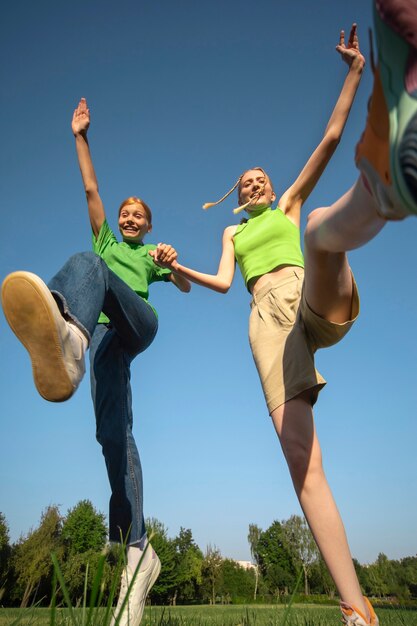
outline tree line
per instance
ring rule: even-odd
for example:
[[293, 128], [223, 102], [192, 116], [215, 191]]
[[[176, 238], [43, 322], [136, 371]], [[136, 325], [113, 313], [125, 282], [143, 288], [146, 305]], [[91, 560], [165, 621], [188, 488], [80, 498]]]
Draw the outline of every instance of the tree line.
[[[208, 545], [204, 553], [195, 542], [190, 529], [181, 528], [177, 536], [172, 539], [163, 523], [153, 518], [146, 520], [148, 535], [152, 537], [152, 544], [162, 563], [161, 574], [151, 592], [150, 601], [155, 604], [262, 603], [286, 601], [288, 595], [299, 583], [299, 592], [307, 599], [324, 601], [335, 598], [336, 590], [319, 553], [304, 518], [293, 514], [288, 520], [275, 521], [264, 531], [254, 524], [249, 524], [248, 539], [252, 557], [252, 566], [245, 568], [232, 559], [224, 558], [216, 546]], [[104, 553], [106, 557], [102, 581], [104, 596], [110, 592], [110, 586], [121, 558], [121, 548], [107, 543], [108, 532], [104, 514], [96, 510], [89, 500], [82, 500], [63, 516], [57, 506], [50, 506], [43, 511], [39, 525], [11, 545], [6, 517], [0, 511], [0, 602], [2, 606], [27, 606], [36, 602], [45, 605], [50, 603], [53, 574], [51, 554], [55, 553], [74, 606], [82, 601], [87, 576], [87, 594], [90, 590], [99, 560]], [[403, 603], [417, 598], [417, 555], [393, 561], [381, 553], [374, 563], [367, 565], [355, 564], [361, 586], [365, 594], [371, 597], [395, 599]]]

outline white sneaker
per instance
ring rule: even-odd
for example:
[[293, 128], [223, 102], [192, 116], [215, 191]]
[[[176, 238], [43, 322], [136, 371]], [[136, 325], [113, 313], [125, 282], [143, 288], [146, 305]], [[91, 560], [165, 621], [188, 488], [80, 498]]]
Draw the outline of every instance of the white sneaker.
[[75, 392], [85, 372], [84, 354], [88, 343], [86, 336], [73, 324], [66, 321], [62, 316], [55, 300], [45, 283], [35, 274], [23, 270], [8, 275], [2, 283], [2, 303], [5, 316], [11, 328], [28, 352], [31, 359], [34, 381], [39, 394], [47, 400], [55, 402], [66, 400]]
[[366, 597], [364, 599], [370, 613], [371, 621], [366, 621], [365, 617], [359, 610], [348, 604], [343, 602], [340, 603], [340, 606], [342, 614], [342, 622], [347, 626], [379, 626], [379, 621], [371, 604]]
[[[133, 572], [128, 565], [123, 571], [121, 581], [121, 587], [118, 601], [113, 618], [111, 622], [111, 626], [115, 625], [118, 618], [117, 626], [139, 626], [143, 615], [146, 599], [151, 589], [158, 577], [161, 569], [161, 564], [158, 557], [155, 553], [149, 565], [144, 571], [138, 571], [131, 587], [130, 592], [129, 587], [133, 578]], [[128, 598], [122, 610], [122, 606], [128, 593]]]

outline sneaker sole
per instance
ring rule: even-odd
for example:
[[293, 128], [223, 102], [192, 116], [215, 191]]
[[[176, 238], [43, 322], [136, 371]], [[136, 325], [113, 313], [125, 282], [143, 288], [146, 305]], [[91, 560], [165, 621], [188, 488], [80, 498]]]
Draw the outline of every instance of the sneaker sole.
[[75, 391], [74, 387], [66, 370], [60, 336], [58, 329], [59, 321], [54, 317], [53, 312], [57, 305], [53, 297], [41, 279], [29, 272], [15, 272], [4, 279], [2, 287], [2, 303], [5, 316], [11, 328], [28, 352], [31, 360], [34, 381], [39, 394], [45, 399], [52, 402], [59, 402], [68, 399]]
[[[395, 26], [383, 21], [374, 3], [374, 23], [377, 40], [380, 75], [387, 106], [389, 111], [390, 137], [390, 169], [393, 183], [391, 187], [385, 186], [380, 179], [376, 180], [375, 173], [365, 166], [365, 173], [370, 178], [379, 202], [383, 205], [386, 213], [404, 217], [408, 214], [417, 214], [417, 143], [416, 139], [417, 125], [417, 96], [410, 95], [405, 88], [405, 80], [410, 53], [414, 49], [398, 34], [392, 30]], [[381, 11], [385, 2], [380, 2]]]

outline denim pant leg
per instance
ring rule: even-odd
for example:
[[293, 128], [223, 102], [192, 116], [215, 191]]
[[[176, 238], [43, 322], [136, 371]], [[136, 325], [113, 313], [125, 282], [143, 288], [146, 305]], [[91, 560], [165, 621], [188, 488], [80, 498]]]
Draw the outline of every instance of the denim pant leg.
[[[66, 314], [88, 333], [91, 338], [90, 347], [91, 387], [97, 427], [97, 439], [102, 447], [112, 492], [110, 503], [110, 540], [136, 542], [144, 536], [142, 471], [138, 451], [132, 433], [133, 418], [130, 379], [130, 365], [134, 357], [149, 346], [157, 332], [157, 318], [151, 307], [109, 269], [102, 259], [93, 253], [87, 252], [72, 256], [59, 273], [50, 281], [49, 286]], [[98, 315], [102, 309], [110, 319], [112, 324], [97, 324]]]
[[132, 432], [133, 423], [132, 398], [130, 379], [130, 366], [135, 356], [146, 349], [152, 341], [157, 331], [158, 324], [156, 315], [150, 306], [113, 273], [109, 271], [109, 284], [103, 306], [103, 310], [111, 320], [111, 324], [98, 324], [94, 332], [90, 348], [90, 360], [91, 388], [97, 427], [97, 440], [101, 444], [111, 487], [111, 494], [109, 510], [109, 540], [135, 543], [145, 536], [143, 501], [142, 472], [139, 454]]
[[48, 286], [57, 301], [62, 313], [73, 320], [87, 335], [91, 340], [99, 315], [102, 310], [108, 285], [110, 271], [105, 263], [99, 256], [92, 252], [84, 252], [72, 255], [58, 273], [49, 281]]

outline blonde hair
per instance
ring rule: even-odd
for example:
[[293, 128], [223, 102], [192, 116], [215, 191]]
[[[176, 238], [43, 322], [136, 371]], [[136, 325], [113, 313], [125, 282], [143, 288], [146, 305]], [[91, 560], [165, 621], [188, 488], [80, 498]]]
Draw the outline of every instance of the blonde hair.
[[[258, 166], [255, 166], [244, 171], [239, 177], [236, 182], [230, 190], [221, 198], [218, 201], [206, 203], [203, 205], [203, 209], [207, 209], [217, 205], [224, 201], [237, 187], [238, 189], [238, 198], [240, 201], [240, 187], [243, 176], [249, 171], [254, 170], [258, 170], [262, 172], [264, 176], [269, 182], [273, 191], [272, 183], [269, 177], [266, 173], [264, 169]], [[233, 209], [233, 213], [237, 214], [253, 204], [253, 200], [249, 200], [248, 202]]]
[[143, 208], [145, 212], [147, 219], [150, 225], [152, 222], [152, 212], [149, 206], [141, 199], [137, 197], [133, 196], [131, 196], [124, 200], [121, 204], [119, 208], [118, 215], [120, 218], [120, 214], [123, 207], [127, 205], [138, 204], [140, 204]]

